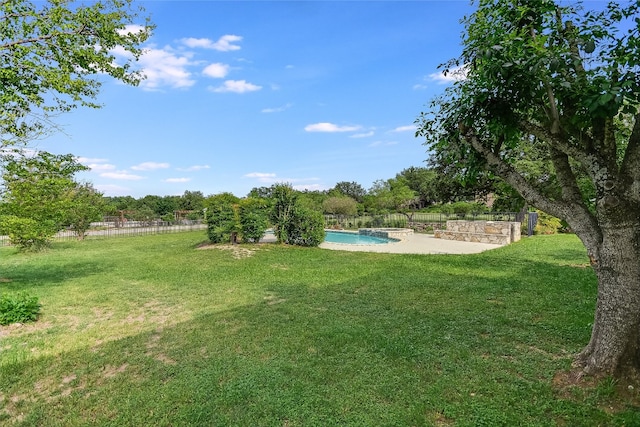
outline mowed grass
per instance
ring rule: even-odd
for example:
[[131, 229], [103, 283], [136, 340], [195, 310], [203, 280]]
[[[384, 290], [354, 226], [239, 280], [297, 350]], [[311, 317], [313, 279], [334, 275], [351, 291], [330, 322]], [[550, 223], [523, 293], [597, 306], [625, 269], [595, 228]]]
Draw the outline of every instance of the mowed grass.
[[13, 248], [0, 248], [0, 292], [26, 291], [39, 297], [43, 307], [38, 323], [0, 327], [0, 424], [32, 426], [145, 426], [213, 425], [218, 426], [640, 426], [637, 390], [607, 379], [584, 389], [558, 379], [571, 368], [572, 356], [588, 343], [595, 301], [596, 281], [581, 243], [573, 236], [539, 236], [478, 255], [401, 255], [343, 252], [269, 244], [197, 249], [206, 236], [201, 232], [55, 244], [44, 254], [17, 254]]

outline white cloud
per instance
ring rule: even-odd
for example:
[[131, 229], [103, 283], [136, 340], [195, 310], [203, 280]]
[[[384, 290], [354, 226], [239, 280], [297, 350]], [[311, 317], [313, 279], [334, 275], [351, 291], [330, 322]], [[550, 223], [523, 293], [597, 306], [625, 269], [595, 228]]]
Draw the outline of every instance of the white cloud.
[[218, 63], [213, 63], [204, 68], [202, 73], [206, 76], [214, 78], [224, 78], [229, 72], [230, 66], [226, 64]]
[[188, 38], [182, 38], [180, 41], [185, 45], [191, 48], [210, 48], [213, 44], [212, 40], [211, 40], [207, 38], [196, 38], [190, 37]]
[[89, 167], [91, 171], [96, 172], [113, 170], [117, 168], [115, 165], [107, 163], [108, 159], [99, 158], [77, 157], [76, 160], [85, 166]]
[[117, 30], [117, 34], [124, 36], [128, 34], [136, 34], [144, 31], [145, 27], [140, 25], [134, 24], [129, 24], [131, 25], [126, 25], [124, 29]]
[[173, 52], [171, 48], [161, 49], [151, 48], [145, 50], [138, 62], [141, 67], [143, 74], [147, 77], [139, 84], [143, 89], [150, 90], [156, 90], [163, 86], [168, 86], [172, 88], [184, 88], [192, 86], [196, 83], [187, 67], [194, 65], [190, 59], [191, 55], [187, 53], [178, 54]]
[[94, 186], [97, 190], [101, 192], [106, 196], [125, 196], [131, 194], [131, 189], [129, 188], [116, 185], [107, 184], [103, 185], [98, 185]]
[[82, 164], [97, 163], [104, 163], [108, 161], [108, 159], [96, 158], [91, 158], [85, 157], [79, 156], [81, 157], [77, 157], [77, 161]]
[[180, 41], [185, 45], [192, 48], [197, 48], [212, 49], [225, 52], [228, 51], [234, 51], [239, 50], [242, 48], [234, 43], [242, 40], [242, 36], [232, 35], [224, 35], [214, 42], [210, 39], [204, 38], [184, 38]]
[[210, 169], [210, 166], [208, 165], [196, 165], [185, 168], [177, 168], [177, 170], [181, 171], [185, 171], [189, 172], [193, 171], [197, 171], [205, 169]]
[[244, 175], [245, 178], [251, 178], [256, 179], [259, 183], [264, 184], [287, 183], [292, 184], [292, 187], [297, 190], [308, 190], [312, 191], [317, 190], [326, 190], [330, 188], [316, 183], [320, 179], [315, 177], [309, 178], [285, 178], [279, 177], [274, 173], [253, 172]]
[[[142, 54], [137, 62], [138, 69], [146, 78], [139, 83], [141, 88], [149, 91], [160, 90], [164, 88], [182, 89], [191, 87], [197, 83], [191, 68], [200, 65], [204, 62], [193, 60], [195, 52], [166, 46], [161, 48], [150, 45], [145, 47]], [[231, 51], [240, 49], [236, 42], [242, 41], [242, 37], [234, 35], [226, 35], [215, 41], [204, 38], [185, 38], [180, 41], [189, 48], [199, 48], [212, 49], [220, 51]], [[262, 87], [241, 81], [228, 81], [222, 86], [211, 90], [218, 92], [233, 92], [242, 93], [261, 89]], [[213, 63], [206, 66], [202, 71], [202, 75], [214, 78], [223, 78], [227, 76], [231, 68], [229, 65], [221, 63]], [[133, 56], [121, 46], [117, 46], [109, 51], [117, 58], [116, 62], [133, 60]], [[135, 32], [145, 28], [140, 26], [130, 26], [120, 31]]]
[[374, 135], [374, 131], [369, 131], [369, 132], [354, 134], [349, 137], [351, 138], [365, 138], [370, 137]]
[[298, 191], [302, 191], [306, 190], [311, 191], [320, 191], [329, 190], [327, 189], [331, 188], [321, 184], [301, 184], [297, 185], [294, 185], [293, 188], [294, 189]]
[[132, 174], [126, 171], [118, 171], [116, 172], [109, 172], [101, 173], [100, 175], [101, 177], [114, 179], [121, 180], [138, 180], [145, 179], [144, 177], [137, 175]]
[[88, 167], [89, 167], [91, 171], [96, 172], [113, 170], [116, 169], [116, 166], [111, 164], [105, 163], [91, 163], [84, 165]]
[[468, 72], [467, 66], [461, 66], [448, 70], [446, 76], [444, 72], [433, 73], [428, 75], [428, 80], [434, 81], [440, 84], [445, 84], [452, 83], [458, 81], [465, 80]]
[[287, 109], [291, 108], [293, 104], [292, 103], [288, 103], [280, 107], [272, 108], [266, 108], [260, 111], [263, 113], [273, 113], [286, 111]]
[[271, 183], [276, 182], [276, 174], [274, 173], [269, 173], [253, 172], [251, 173], [245, 174], [244, 177], [249, 178], [254, 178], [263, 183]]
[[368, 147], [390, 146], [396, 145], [400, 142], [396, 141], [376, 141], [368, 145], [370, 146]]
[[146, 171], [160, 169], [165, 169], [170, 167], [170, 163], [144, 162], [142, 163], [131, 167], [131, 169], [139, 171]]
[[326, 132], [330, 133], [337, 132], [351, 132], [360, 130], [362, 126], [339, 126], [335, 124], [326, 122], [322, 122], [320, 123], [312, 124], [305, 126], [304, 130], [308, 132]]
[[416, 126], [414, 125], [408, 125], [406, 126], [401, 126], [396, 128], [391, 131], [394, 132], [398, 133], [402, 132], [410, 132], [408, 131], [415, 132], [416, 128]]
[[168, 183], [183, 183], [191, 181], [191, 178], [170, 178], [163, 180]]
[[218, 41], [213, 44], [212, 48], [219, 51], [232, 51], [239, 50], [242, 48], [232, 43], [242, 41], [242, 37], [235, 35], [223, 35]]
[[209, 90], [213, 92], [220, 93], [232, 92], [233, 93], [243, 93], [255, 91], [262, 89], [262, 87], [251, 83], [249, 83], [244, 80], [226, 80], [222, 86], [216, 87], [209, 87]]
[[180, 40], [182, 43], [188, 47], [193, 48], [209, 48], [213, 45], [213, 41], [211, 39], [205, 38], [196, 38], [191, 37], [187, 38], [183, 38]]

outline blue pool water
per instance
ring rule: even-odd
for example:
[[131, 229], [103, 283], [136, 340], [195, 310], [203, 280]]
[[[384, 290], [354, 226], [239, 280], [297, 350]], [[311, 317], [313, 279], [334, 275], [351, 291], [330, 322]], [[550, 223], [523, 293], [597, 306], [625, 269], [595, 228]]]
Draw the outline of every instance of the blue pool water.
[[385, 244], [395, 242], [396, 240], [372, 236], [358, 234], [354, 233], [334, 231], [326, 231], [325, 238], [325, 242], [332, 243], [369, 245], [372, 244]]

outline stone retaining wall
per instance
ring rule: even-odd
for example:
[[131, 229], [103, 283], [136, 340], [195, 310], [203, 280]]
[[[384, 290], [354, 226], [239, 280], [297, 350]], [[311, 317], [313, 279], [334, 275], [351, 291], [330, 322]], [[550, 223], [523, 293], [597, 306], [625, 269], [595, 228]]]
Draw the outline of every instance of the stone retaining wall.
[[358, 230], [359, 234], [367, 235], [376, 237], [396, 239], [401, 240], [414, 233], [414, 230], [410, 229], [394, 228], [363, 228]]
[[518, 222], [496, 221], [476, 221], [454, 220], [447, 220], [446, 230], [435, 230], [435, 237], [450, 240], [474, 242], [504, 245], [520, 240], [521, 236], [521, 224]]
[[408, 227], [419, 233], [423, 233], [432, 232], [441, 228], [444, 228], [444, 224], [440, 222], [409, 222]]

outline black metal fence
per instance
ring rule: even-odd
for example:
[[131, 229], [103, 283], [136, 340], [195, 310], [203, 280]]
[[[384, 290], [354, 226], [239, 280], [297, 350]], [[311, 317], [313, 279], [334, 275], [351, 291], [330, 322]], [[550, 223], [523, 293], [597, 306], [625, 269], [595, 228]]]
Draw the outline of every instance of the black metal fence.
[[[530, 213], [495, 212], [459, 214], [431, 213], [418, 212], [407, 215], [399, 213], [387, 214], [367, 214], [355, 216], [325, 215], [325, 225], [329, 228], [339, 228], [350, 229], [383, 227], [404, 228], [411, 228], [421, 232], [427, 232], [445, 228], [447, 220], [463, 219], [470, 220], [505, 221], [527, 223], [532, 227]], [[206, 230], [207, 226], [202, 220], [183, 220], [178, 223], [158, 220], [150, 221], [107, 221], [94, 223], [84, 239], [100, 239], [118, 237], [174, 233], [199, 230]], [[77, 234], [71, 230], [62, 230], [53, 237], [57, 240], [78, 240]], [[10, 244], [8, 236], [0, 236], [0, 246], [6, 246]]]
[[[122, 223], [110, 221], [93, 223], [91, 228], [83, 239], [103, 239], [107, 238], [175, 233], [200, 230], [206, 230], [206, 224], [201, 220], [183, 220], [178, 223], [155, 220], [151, 221], [129, 221]], [[64, 230], [59, 232], [54, 236], [54, 240], [79, 240], [78, 234], [71, 230]], [[0, 236], [0, 246], [6, 246], [10, 244], [8, 236]]]

